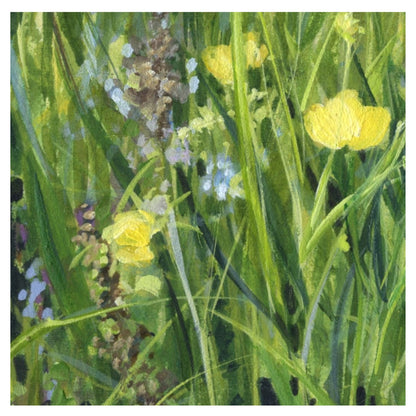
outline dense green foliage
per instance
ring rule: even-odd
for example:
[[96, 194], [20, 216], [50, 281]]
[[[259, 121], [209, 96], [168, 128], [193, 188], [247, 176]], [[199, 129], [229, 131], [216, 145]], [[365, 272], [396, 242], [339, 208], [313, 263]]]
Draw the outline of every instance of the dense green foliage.
[[[405, 17], [403, 13], [171, 13], [11, 13], [11, 163], [12, 169], [11, 404], [280, 404], [284, 405], [335, 404], [405, 404]], [[391, 115], [389, 132], [379, 145], [364, 150], [328, 149], [311, 141], [302, 118], [311, 105], [325, 102], [344, 89], [356, 90], [364, 106], [385, 107]], [[214, 66], [221, 57], [220, 76], [204, 59], [204, 49], [227, 44], [223, 56], [210, 55]], [[119, 213], [141, 210], [133, 231], [126, 229]]]

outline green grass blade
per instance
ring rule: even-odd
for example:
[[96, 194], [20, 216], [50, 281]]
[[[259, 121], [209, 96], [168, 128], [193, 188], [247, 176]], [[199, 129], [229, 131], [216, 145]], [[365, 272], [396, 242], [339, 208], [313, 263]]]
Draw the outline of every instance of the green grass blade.
[[76, 358], [63, 354], [53, 351], [48, 353], [54, 361], [62, 361], [68, 364], [74, 368], [81, 373], [84, 377], [86, 376], [94, 379], [102, 385], [102, 387], [114, 388], [117, 384], [117, 381], [84, 362]]
[[201, 356], [204, 368], [210, 403], [211, 405], [215, 404], [215, 399], [210, 360], [209, 356], [206, 336], [205, 329], [201, 326], [198, 314], [192, 295], [186, 273], [179, 238], [175, 222], [175, 216], [172, 209], [170, 213], [168, 225], [168, 230], [173, 253], [174, 257], [185, 294], [192, 317], [201, 352]]
[[[213, 236], [204, 219], [200, 213], [196, 211], [194, 202], [188, 181], [181, 167], [177, 167], [176, 171], [184, 193], [186, 195], [190, 195], [186, 198], [190, 211], [195, 215], [197, 225], [202, 234], [207, 246], [215, 258], [219, 265], [224, 271], [227, 266], [228, 258], [226, 257], [218, 243], [216, 244]], [[282, 334], [286, 336], [285, 325], [280, 315], [273, 316], [265, 304], [254, 294], [241, 277], [234, 267], [230, 264], [227, 269], [227, 274], [232, 281], [247, 298], [251, 302], [255, 305], [257, 309], [265, 315], [272, 323], [278, 327]]]
[[137, 184], [144, 175], [156, 164], [157, 158], [154, 158], [149, 160], [144, 163], [142, 168], [138, 170], [137, 174], [135, 176], [129, 184], [125, 190], [120, 200], [116, 209], [116, 213], [120, 213], [124, 208], [135, 189]]
[[[233, 65], [234, 83], [234, 93], [236, 120], [240, 143], [240, 161], [246, 198], [250, 208], [250, 214], [251, 220], [257, 231], [257, 235], [255, 239], [259, 245], [259, 252], [262, 258], [263, 277], [265, 280], [266, 289], [269, 297], [269, 307], [273, 313], [276, 306], [280, 315], [285, 314], [281, 290], [281, 279], [277, 269], [274, 265], [262, 206], [259, 188], [260, 178], [261, 174], [257, 168], [253, 144], [253, 140], [256, 140], [256, 136], [249, 112], [247, 97], [247, 76], [245, 50], [242, 29], [242, 14], [236, 12], [231, 15], [232, 39], [231, 45]], [[271, 299], [271, 294], [270, 281], [273, 280], [273, 286], [276, 288]]]
[[378, 374], [380, 367], [381, 360], [382, 356], [383, 346], [387, 332], [387, 330], [394, 312], [405, 290], [405, 274], [403, 271], [401, 278], [399, 282], [394, 289], [388, 303], [388, 309], [387, 314], [380, 333], [378, 346], [374, 372]]
[[[172, 396], [183, 388], [188, 384], [201, 377], [205, 375], [205, 371], [202, 371], [187, 379], [183, 381], [173, 388], [166, 393], [156, 404], [156, 406], [161, 405]], [[226, 362], [224, 362], [218, 365], [217, 368], [221, 368], [227, 366], [228, 366], [233, 363], [250, 358], [250, 355], [246, 355], [238, 358], [233, 359]], [[244, 362], [241, 364], [244, 365]]]
[[312, 332], [314, 327], [319, 305], [324, 288], [327, 282], [334, 259], [336, 254], [338, 250], [338, 241], [342, 238], [341, 234], [333, 245], [327, 261], [323, 271], [321, 280], [318, 285], [314, 296], [311, 302], [311, 307], [306, 320], [307, 324], [305, 330], [304, 342], [301, 354], [301, 356], [306, 366], [309, 353], [310, 345], [312, 337]]
[[317, 400], [319, 405], [328, 405], [333, 403], [323, 388], [322, 388], [313, 380], [292, 360], [286, 358], [287, 351], [283, 351], [279, 348], [278, 350], [273, 346], [267, 344], [264, 339], [260, 337], [249, 328], [243, 325], [229, 317], [222, 314], [214, 310], [214, 314], [230, 324], [235, 328], [243, 332], [249, 337], [253, 344], [270, 354], [272, 358], [282, 363], [288, 370], [290, 372], [299, 379]]
[[345, 342], [344, 335], [347, 330], [345, 326], [347, 305], [350, 292], [355, 273], [355, 268], [352, 266], [345, 279], [344, 285], [342, 290], [342, 294], [338, 302], [336, 314], [331, 339], [331, 370], [328, 379], [328, 392], [330, 397], [336, 404], [340, 404], [341, 400], [341, 394], [343, 387], [343, 379], [345, 375], [345, 351], [347, 347]]
[[315, 231], [307, 244], [305, 255], [301, 262], [305, 259], [305, 258], [316, 246], [323, 235], [341, 216], [345, 216], [350, 209], [364, 202], [375, 193], [385, 180], [398, 166], [394, 166], [375, 177], [371, 176], [357, 191], [357, 192], [346, 197], [342, 201], [336, 205], [320, 224]]
[[273, 70], [276, 80], [282, 105], [284, 110], [289, 128], [292, 146], [298, 177], [299, 182], [303, 185], [303, 178], [304, 178], [301, 160], [295, 131], [289, 108], [286, 98], [286, 95], [283, 87], [282, 78], [278, 70], [276, 63], [276, 58], [274, 55], [274, 48], [270, 38], [269, 30], [264, 17], [264, 13], [259, 13], [260, 20], [262, 25], [263, 31], [265, 37], [266, 45], [269, 51], [272, 64]]
[[12, 342], [10, 354], [12, 358], [25, 348], [32, 342], [44, 335], [55, 329], [79, 323], [83, 321], [127, 308], [138, 305], [136, 304], [124, 304], [119, 306], [95, 311], [80, 315], [75, 317], [62, 320], [46, 320], [27, 331], [21, 334]]
[[49, 175], [52, 171], [51, 167], [45, 158], [42, 150], [39, 144], [35, 131], [33, 127], [30, 106], [27, 97], [19, 63], [13, 46], [11, 44], [11, 83], [18, 105], [19, 110], [28, 135], [31, 145], [33, 149], [33, 153], [42, 171], [45, 176]]

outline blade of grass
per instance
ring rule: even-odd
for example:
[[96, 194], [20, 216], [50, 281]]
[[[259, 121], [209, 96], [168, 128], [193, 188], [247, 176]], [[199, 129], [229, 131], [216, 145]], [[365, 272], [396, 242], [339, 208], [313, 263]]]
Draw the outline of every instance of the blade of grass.
[[32, 342], [44, 335], [55, 329], [79, 323], [86, 320], [90, 319], [133, 306], [138, 305], [134, 303], [132, 304], [126, 304], [114, 307], [91, 312], [71, 318], [60, 320], [51, 320], [49, 319], [31, 328], [27, 331], [21, 334], [12, 342], [10, 352], [11, 359]]
[[280, 347], [278, 349], [266, 343], [264, 338], [260, 337], [249, 328], [241, 324], [233, 319], [214, 310], [214, 314], [225, 321], [229, 323], [234, 327], [244, 333], [249, 337], [253, 344], [270, 354], [273, 359], [280, 362], [287, 367], [288, 371], [299, 379], [317, 400], [319, 405], [328, 405], [333, 403], [323, 388], [322, 388], [301, 369], [297, 363], [293, 360], [286, 358], [287, 351], [283, 351]]
[[18, 105], [19, 110], [33, 150], [33, 154], [44, 176], [47, 176], [53, 172], [49, 164], [46, 160], [37, 138], [32, 122], [31, 112], [25, 89], [25, 85], [22, 77], [22, 73], [13, 45], [11, 45], [11, 83]]
[[277, 133], [278, 129], [272, 109], [269, 95], [267, 92], [267, 81], [264, 69], [262, 67], [262, 74], [266, 92], [266, 103], [272, 125], [272, 131], [277, 145], [279, 149], [284, 170], [286, 175], [288, 187], [289, 187], [292, 202], [293, 222], [295, 241], [299, 242], [302, 232], [302, 213], [300, 191], [300, 186], [296, 172], [289, 167], [293, 164], [293, 153], [285, 148]]
[[[197, 225], [200, 230], [209, 249], [222, 269], [224, 270], [227, 264], [227, 257], [226, 257], [218, 244], [216, 244], [211, 232], [201, 214], [197, 212], [188, 181], [181, 167], [176, 167], [177, 178], [178, 178], [184, 193], [190, 195], [186, 198], [190, 211], [195, 215]], [[279, 330], [287, 342], [289, 342], [285, 324], [281, 316], [277, 313], [271, 314], [269, 309], [263, 303], [251, 290], [240, 276], [233, 266], [229, 264], [227, 271], [228, 276], [239, 289], [244, 294], [248, 300], [254, 304], [258, 310], [262, 312]], [[176, 180], [176, 174], [172, 181]], [[173, 186], [175, 192], [176, 187]]]
[[346, 343], [341, 340], [343, 333], [348, 330], [345, 327], [347, 301], [349, 297], [350, 291], [355, 273], [355, 269], [353, 265], [347, 275], [345, 280], [340, 299], [339, 298], [331, 339], [331, 368], [328, 380], [328, 392], [330, 397], [336, 404], [340, 404], [341, 398], [341, 392], [343, 388], [343, 383], [342, 381], [345, 374], [345, 362], [344, 364]]
[[[259, 13], [260, 20], [262, 25], [264, 37], [265, 37], [266, 45], [269, 51], [272, 64], [273, 70], [277, 83], [282, 105], [285, 113], [290, 133], [292, 148], [295, 160], [299, 183], [303, 184], [303, 171], [297, 141], [296, 135], [288, 104], [286, 99], [286, 95], [283, 87], [282, 78], [280, 74], [276, 65], [276, 59], [274, 55], [274, 48], [272, 43], [270, 39], [269, 30], [264, 17], [264, 13]], [[272, 16], [269, 13], [268, 16]], [[240, 62], [241, 65], [244, 62]]]
[[211, 406], [215, 404], [215, 399], [213, 383], [207, 344], [205, 329], [201, 327], [199, 318], [189, 285], [185, 270], [181, 247], [175, 221], [175, 216], [172, 209], [169, 216], [168, 230], [173, 253], [176, 264], [192, 317], [197, 338], [199, 343], [208, 391], [209, 398]]
[[306, 257], [316, 246], [323, 235], [341, 216], [345, 216], [351, 208], [356, 206], [363, 202], [377, 191], [384, 181], [398, 166], [393, 166], [382, 173], [375, 177], [371, 176], [357, 191], [357, 192], [346, 197], [342, 201], [336, 205], [320, 224], [315, 231], [307, 244], [304, 256], [301, 260], [301, 264]]
[[153, 167], [157, 160], [157, 158], [152, 158], [144, 163], [135, 176], [126, 188], [116, 208], [116, 212], [119, 213], [123, 210], [125, 206], [135, 189], [140, 179]]
[[63, 354], [53, 351], [48, 351], [48, 355], [55, 361], [62, 361], [68, 364], [77, 370], [82, 376], [95, 379], [99, 384], [101, 388], [113, 388], [117, 385], [117, 381], [84, 362], [76, 358]]
[[358, 57], [356, 53], [356, 51], [353, 55], [353, 60], [357, 70], [359, 74], [363, 81], [366, 90], [369, 96], [371, 105], [373, 106], [377, 106], [377, 102], [372, 91], [367, 78], [361, 65]]
[[[281, 316], [285, 316], [285, 312], [281, 288], [281, 279], [272, 259], [272, 254], [262, 207], [258, 186], [260, 182], [259, 177], [260, 173], [257, 169], [253, 144], [256, 136], [249, 112], [247, 96], [247, 79], [246, 60], [244, 42], [242, 30], [242, 16], [240, 12], [231, 13], [231, 24], [232, 30], [231, 45], [233, 65], [235, 110], [237, 127], [240, 143], [240, 161], [246, 198], [250, 208], [249, 215], [257, 233], [255, 240], [259, 246], [259, 251], [267, 293], [269, 298], [269, 307], [272, 313], [277, 309]], [[272, 299], [270, 283], [272, 280], [274, 288]]]
[[[223, 287], [224, 281], [228, 271], [229, 266], [230, 268], [232, 258], [235, 250], [236, 249], [241, 237], [243, 229], [245, 228], [246, 222], [246, 217], [244, 217], [236, 236], [228, 258], [224, 269], [223, 272], [219, 286], [212, 305], [212, 310], [215, 310], [219, 297]], [[213, 316], [211, 312], [211, 319], [212, 317]]]
[[[58, 47], [58, 53], [60, 58], [59, 62], [68, 92], [78, 109], [84, 124], [96, 142], [100, 145], [110, 164], [115, 176], [124, 190], [132, 180], [134, 176], [126, 160], [118, 147], [114, 145], [113, 141], [109, 137], [100, 121], [96, 119], [91, 110], [87, 109], [81, 98], [80, 92], [74, 78], [69, 61], [67, 57], [64, 44], [58, 23], [55, 14], [52, 19], [53, 28]], [[135, 192], [139, 193], [138, 187]]]
[[316, 190], [314, 203], [311, 215], [310, 222], [307, 226], [302, 239], [299, 252], [300, 252], [299, 257], [302, 258], [304, 257], [304, 253], [305, 247], [312, 233], [315, 229], [318, 221], [319, 215], [321, 214], [322, 208], [325, 202], [325, 198], [327, 194], [327, 187], [329, 178], [331, 173], [334, 156], [335, 152], [332, 150], [328, 157], [326, 166], [323, 171]]
[[191, 372], [193, 375], [194, 371], [194, 363], [191, 344], [190, 338], [185, 323], [185, 319], [180, 308], [179, 302], [173, 287], [171, 283], [168, 278], [164, 274], [164, 279], [167, 285], [170, 297], [171, 297], [172, 303], [178, 318], [179, 324], [184, 340], [186, 350], [187, 350]]
[[[202, 371], [187, 379], [180, 383], [176, 386], [170, 390], [155, 404], [156, 406], [161, 405], [173, 395], [184, 387], [191, 382], [203, 376], [206, 372]], [[222, 363], [217, 366], [217, 368], [221, 368], [227, 366], [227, 367], [231, 364], [240, 360], [242, 360], [246, 359], [250, 357], [250, 355], [245, 355]], [[245, 365], [244, 361], [241, 365]]]
[[325, 201], [327, 190], [328, 181], [331, 174], [332, 164], [334, 157], [335, 152], [331, 151], [328, 157], [326, 165], [319, 181], [317, 190], [315, 195], [315, 199], [313, 209], [311, 215], [311, 229], [314, 230], [316, 226], [320, 212]]
[[405, 288], [405, 274], [403, 270], [400, 280], [394, 289], [391, 295], [387, 306], [388, 308], [386, 317], [384, 321], [383, 326], [380, 332], [376, 359], [375, 363], [374, 372], [376, 375], [379, 372], [382, 355], [383, 350], [383, 346], [387, 332], [387, 330], [394, 312], [404, 292]]
[[357, 324], [355, 332], [354, 342], [353, 347], [353, 359], [351, 371], [351, 381], [349, 402], [350, 406], [354, 404], [354, 402], [358, 384], [358, 380], [361, 363], [364, 339], [365, 331], [365, 325], [367, 318], [367, 299], [365, 299], [364, 294], [363, 286], [361, 282], [361, 278], [355, 280], [356, 284], [356, 289], [358, 301]]
[[304, 342], [302, 350], [301, 355], [306, 367], [307, 363], [312, 335], [313, 330], [318, 309], [320, 300], [325, 286], [327, 282], [336, 254], [338, 250], [338, 243], [341, 238], [342, 240], [342, 234], [341, 232], [336, 242], [332, 247], [323, 271], [321, 280], [317, 287], [315, 294], [311, 303], [311, 307], [306, 318], [307, 324], [305, 330]]
[[315, 60], [314, 65], [312, 69], [311, 74], [308, 80], [308, 84], [306, 85], [304, 93], [302, 99], [300, 109], [301, 107], [301, 112], [305, 111], [306, 107], [311, 91], [314, 82], [320, 65], [325, 52], [335, 27], [335, 18], [334, 18], [331, 26], [327, 34], [326, 38], [316, 59]]

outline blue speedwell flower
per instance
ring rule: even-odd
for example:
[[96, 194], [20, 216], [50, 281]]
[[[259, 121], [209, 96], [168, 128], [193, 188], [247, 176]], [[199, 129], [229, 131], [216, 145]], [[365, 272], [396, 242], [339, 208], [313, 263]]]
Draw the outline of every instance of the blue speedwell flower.
[[196, 68], [198, 64], [195, 59], [196, 58], [190, 58], [186, 64], [186, 68], [188, 72], [188, 74], [191, 74]]
[[202, 192], [208, 195], [215, 194], [216, 199], [220, 201], [226, 200], [228, 194], [233, 198], [237, 196], [241, 196], [241, 194], [232, 189], [237, 175], [236, 169], [230, 158], [222, 154], [218, 154], [215, 161], [212, 157], [208, 162], [206, 168], [206, 174], [201, 179], [201, 188]]
[[179, 140], [175, 140], [173, 144], [165, 151], [165, 156], [168, 161], [171, 165], [174, 165], [181, 162], [189, 166], [191, 163], [191, 153], [189, 147], [189, 143], [186, 139], [182, 142]]
[[190, 80], [189, 81], [189, 90], [191, 94], [193, 94], [197, 91], [199, 84], [199, 80], [197, 76], [192, 76]]

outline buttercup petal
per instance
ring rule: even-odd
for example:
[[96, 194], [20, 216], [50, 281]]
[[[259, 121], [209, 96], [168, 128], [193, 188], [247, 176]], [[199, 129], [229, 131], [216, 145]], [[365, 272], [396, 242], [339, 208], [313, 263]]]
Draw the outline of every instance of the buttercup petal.
[[312, 140], [332, 149], [339, 149], [346, 145], [350, 146], [352, 150], [361, 150], [379, 144], [385, 135], [387, 131], [390, 121], [390, 115], [387, 110], [380, 107], [364, 107], [358, 98], [358, 92], [354, 90], [344, 90], [328, 101], [325, 106], [318, 104], [314, 104], [306, 113], [304, 117], [304, 124], [306, 129]]
[[326, 110], [323, 105], [319, 104], [313, 104], [310, 108], [304, 117], [304, 123], [306, 130], [311, 138], [316, 142], [321, 144], [330, 148], [337, 149], [337, 139], [334, 133], [335, 129], [334, 121]]
[[374, 107], [366, 106], [368, 107], [363, 107], [361, 123], [361, 129], [359, 137], [354, 137], [352, 141], [347, 145], [354, 150], [361, 150], [378, 145], [384, 138], [388, 130], [391, 119], [390, 113], [385, 109], [381, 107]]
[[129, 224], [129, 228], [125, 229], [124, 233], [123, 233], [118, 237], [115, 240], [118, 245], [129, 245], [133, 246], [142, 247], [148, 244], [151, 237], [151, 230], [149, 225], [142, 223], [132, 222]]
[[233, 81], [233, 72], [232, 65], [231, 50], [230, 46], [224, 45], [220, 45], [216, 46], [211, 46], [206, 48], [202, 53], [202, 59], [208, 71], [212, 73], [217, 79], [225, 84], [231, 84]]
[[154, 257], [154, 255], [148, 246], [143, 247], [123, 246], [117, 250], [115, 255], [118, 261], [125, 264], [133, 264], [139, 266], [144, 266], [149, 264]]

